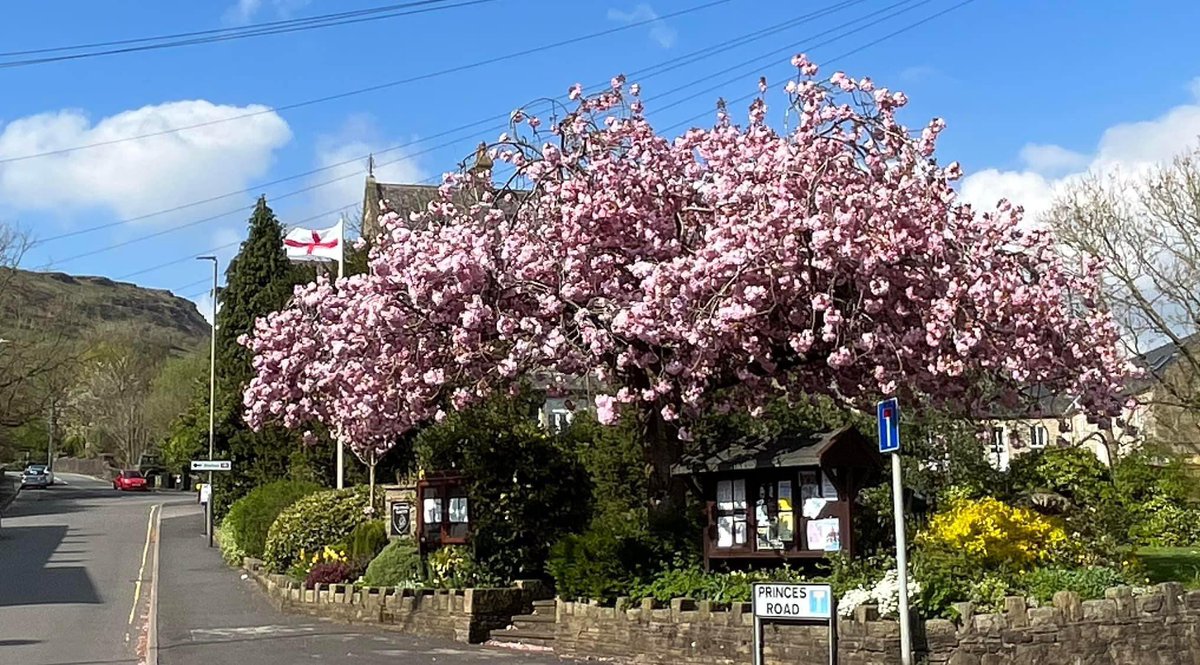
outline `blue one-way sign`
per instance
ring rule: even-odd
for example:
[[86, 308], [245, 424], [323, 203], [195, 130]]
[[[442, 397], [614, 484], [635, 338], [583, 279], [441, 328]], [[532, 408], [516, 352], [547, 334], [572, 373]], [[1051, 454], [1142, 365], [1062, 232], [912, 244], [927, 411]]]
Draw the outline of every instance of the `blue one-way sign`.
[[898, 452], [900, 448], [900, 437], [899, 430], [900, 412], [897, 398], [891, 398], [877, 404], [877, 418], [879, 441], [879, 449], [881, 453], [887, 453]]

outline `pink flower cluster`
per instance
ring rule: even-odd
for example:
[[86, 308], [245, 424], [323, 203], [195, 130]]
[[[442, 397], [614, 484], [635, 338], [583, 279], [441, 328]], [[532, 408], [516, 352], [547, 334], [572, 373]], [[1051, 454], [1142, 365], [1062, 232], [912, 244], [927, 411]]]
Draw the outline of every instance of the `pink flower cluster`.
[[548, 127], [554, 140], [540, 144], [536, 117], [514, 113], [515, 136], [506, 136], [492, 148], [495, 158], [515, 168], [517, 186], [493, 190], [489, 172], [447, 176], [440, 199], [408, 220], [387, 214], [370, 261], [371, 274], [298, 289], [293, 307], [262, 319], [247, 344], [255, 353], [256, 376], [245, 394], [248, 421], [256, 425], [275, 418], [292, 427], [320, 420], [363, 455], [384, 450], [404, 432], [450, 408], [463, 408], [533, 370], [594, 375], [611, 390], [595, 399], [601, 419], [612, 420], [621, 404], [637, 404], [681, 424], [704, 409], [755, 405], [776, 394], [831, 394], [858, 406], [892, 394], [966, 411], [993, 400], [1012, 401], [1019, 389], [1032, 385], [1074, 395], [1098, 419], [1118, 414], [1127, 365], [1118, 351], [1118, 328], [1098, 303], [1098, 266], [1069, 270], [1048, 234], [1019, 230], [1020, 209], [1002, 202], [998, 212], [980, 215], [958, 201], [952, 185], [961, 170], [932, 159], [944, 122], [935, 119], [916, 137], [895, 120], [905, 95], [840, 73], [820, 82], [814, 65], [797, 55], [798, 77], [786, 86], [798, 125], [785, 135], [767, 125], [765, 100], [754, 101], [747, 125], [737, 126], [724, 114], [712, 129], [692, 129], [674, 140], [655, 133], [622, 77], [594, 98], [571, 89], [578, 109]]

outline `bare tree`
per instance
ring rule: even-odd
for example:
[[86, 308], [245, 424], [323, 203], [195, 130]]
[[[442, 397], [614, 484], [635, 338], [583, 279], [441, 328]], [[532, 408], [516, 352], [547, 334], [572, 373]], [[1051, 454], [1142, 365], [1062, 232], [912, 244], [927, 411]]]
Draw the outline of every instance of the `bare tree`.
[[144, 331], [132, 326], [106, 326], [95, 330], [94, 339], [86, 355], [75, 399], [77, 413], [85, 419], [94, 444], [116, 453], [118, 460], [125, 464], [134, 464], [151, 445], [155, 433], [146, 416], [144, 405], [151, 392], [152, 383], [168, 351], [165, 345], [156, 343]]
[[1099, 258], [1105, 263], [1105, 295], [1121, 326], [1131, 356], [1139, 356], [1158, 348], [1147, 364], [1146, 388], [1153, 411], [1154, 436], [1200, 451], [1200, 377], [1200, 265], [1200, 149], [1150, 171], [1133, 174], [1090, 175], [1069, 185], [1045, 218], [1060, 240], [1075, 253]]

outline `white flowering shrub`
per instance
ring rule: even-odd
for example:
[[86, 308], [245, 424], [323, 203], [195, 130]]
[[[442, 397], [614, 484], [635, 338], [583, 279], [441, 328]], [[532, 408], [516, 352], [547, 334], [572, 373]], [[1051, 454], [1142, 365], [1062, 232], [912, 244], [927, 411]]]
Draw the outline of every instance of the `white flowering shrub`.
[[[899, 608], [899, 582], [897, 570], [893, 569], [886, 572], [884, 576], [872, 587], [859, 587], [846, 592], [838, 602], [838, 611], [841, 616], [850, 617], [859, 605], [870, 604], [876, 605], [881, 616], [896, 616]], [[910, 576], [908, 583], [908, 596], [910, 601], [920, 593], [921, 585]]]

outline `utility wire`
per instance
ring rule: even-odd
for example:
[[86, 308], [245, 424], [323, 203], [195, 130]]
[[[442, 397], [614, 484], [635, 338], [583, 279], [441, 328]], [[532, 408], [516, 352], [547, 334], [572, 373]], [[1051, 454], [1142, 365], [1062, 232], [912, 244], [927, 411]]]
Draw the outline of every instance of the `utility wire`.
[[[844, 0], [824, 9], [807, 13], [759, 30], [752, 31], [736, 38], [701, 48], [642, 69], [629, 72], [628, 79], [635, 81], [643, 81], [690, 64], [719, 55], [727, 51], [768, 37], [804, 22], [823, 17], [862, 3], [867, 0]], [[370, 156], [365, 154], [350, 159], [215, 196], [128, 218], [86, 227], [39, 239], [42, 244], [127, 224], [256, 191], [261, 191], [269, 187], [363, 161]], [[506, 120], [510, 114], [502, 113], [493, 116], [373, 152], [377, 156], [386, 154], [482, 125]], [[599, 89], [609, 86], [607, 81], [594, 84], [588, 89]], [[494, 131], [504, 130], [503, 124]]]
[[[827, 66], [842, 59], [858, 53], [923, 25], [974, 2], [976, 0], [964, 0], [936, 13], [907, 25], [864, 44], [838, 54], [820, 63], [820, 66]], [[707, 116], [711, 115], [712, 111], [708, 110], [692, 116], [665, 128], [664, 132], [673, 131]], [[759, 95], [758, 91], [731, 100], [726, 103], [740, 103], [751, 99]]]
[[23, 50], [0, 52], [0, 58], [55, 53], [157, 42], [214, 35], [227, 35], [266, 29], [305, 25], [386, 12], [413, 7], [443, 3], [451, 0], [421, 0], [356, 10], [292, 19], [221, 28], [100, 42]]
[[[290, 33], [357, 23], [370, 22], [399, 17], [420, 14], [493, 2], [497, 0], [465, 0], [458, 3], [371, 16], [283, 28], [276, 28], [247, 31], [235, 34], [204, 37], [138, 46], [132, 46], [107, 50], [20, 60], [0, 62], [0, 69], [5, 69], [104, 56], [204, 44], [256, 37]], [[430, 0], [423, 2], [414, 4], [429, 4]], [[442, 3], [448, 0], [435, 0]]]
[[[959, 3], [843, 53], [824, 61], [821, 65], [828, 65], [837, 60], [859, 52], [893, 37], [916, 28], [939, 17], [973, 2], [975, 0], [965, 0]], [[59, 262], [64, 263], [121, 247], [209, 221], [218, 217], [223, 217], [247, 209], [243, 207], [235, 211], [231, 211], [217, 216], [205, 218], [112, 245], [70, 257]], [[829, 44], [871, 26], [917, 7], [927, 4], [933, 0], [923, 0], [916, 4], [877, 20], [861, 25], [858, 29], [850, 30], [815, 45], [804, 45], [803, 48], [810, 49]], [[275, 197], [271, 200], [283, 199], [327, 185], [360, 175], [358, 172], [327, 181], [315, 184]], [[193, 258], [190, 254], [188, 256], [122, 276], [117, 279], [123, 279], [166, 267]], [[427, 152], [451, 145], [464, 139], [459, 138], [389, 162], [384, 162], [377, 166], [383, 166]], [[915, 0], [904, 0], [838, 27], [858, 23], [863, 18], [876, 15], [902, 5], [911, 3]], [[712, 112], [706, 111], [666, 128], [664, 131], [670, 131], [707, 115]], [[327, 212], [302, 220], [299, 223], [334, 213], [352, 206], [356, 202], [350, 202], [344, 205]], [[682, 86], [646, 99], [652, 101], [691, 86]], [[752, 93], [732, 101], [736, 103], [753, 98], [757, 93]], [[688, 99], [713, 91], [709, 89], [689, 96]], [[814, 36], [820, 36], [838, 29], [836, 27]], [[231, 246], [226, 245], [208, 251], [214, 251]], [[679, 103], [675, 102], [663, 108], [673, 107]], [[495, 130], [500, 131], [505, 126], [499, 126]], [[739, 68], [746, 62], [734, 66]], [[728, 71], [733, 68], [728, 68], [721, 72]]]
[[36, 153], [0, 159], [0, 165], [56, 155], [175, 133], [305, 107], [355, 96], [495, 64], [540, 52], [595, 39], [659, 21], [707, 9], [726, 3], [731, 0], [711, 0], [703, 4], [657, 17], [634, 22], [600, 31], [524, 49], [482, 60], [373, 85], [283, 105], [153, 132]]
[[[807, 37], [802, 40], [803, 48], [811, 50], [822, 47], [932, 2], [934, 0], [902, 0], [898, 2], [861, 17]], [[712, 77], [736, 71], [737, 73], [710, 86], [695, 91], [668, 104], [654, 108], [659, 113], [678, 106], [688, 101], [714, 92], [729, 84], [741, 81], [759, 70], [761, 62], [778, 59], [779, 54], [800, 48], [799, 44], [770, 52], [712, 73]], [[810, 40], [824, 36], [848, 26], [855, 26], [815, 44], [806, 43]], [[686, 85], [677, 87], [665, 92], [660, 96], [665, 96], [686, 90], [692, 90], [691, 86]], [[864, 23], [863, 19], [873, 17], [893, 9], [897, 10]]]

